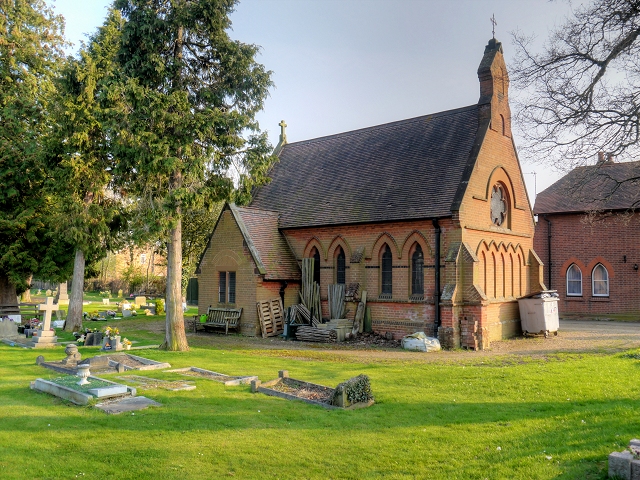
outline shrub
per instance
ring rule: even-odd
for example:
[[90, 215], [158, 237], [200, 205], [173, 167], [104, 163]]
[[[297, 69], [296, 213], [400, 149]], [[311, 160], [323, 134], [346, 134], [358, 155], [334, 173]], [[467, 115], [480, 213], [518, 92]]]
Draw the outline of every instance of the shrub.
[[165, 313], [165, 303], [164, 299], [156, 299], [155, 301], [156, 311], [156, 315], [161, 315]]

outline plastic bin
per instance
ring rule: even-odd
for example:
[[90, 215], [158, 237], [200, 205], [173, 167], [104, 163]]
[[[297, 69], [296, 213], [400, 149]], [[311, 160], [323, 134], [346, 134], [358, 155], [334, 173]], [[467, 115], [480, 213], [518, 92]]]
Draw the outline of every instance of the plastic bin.
[[547, 338], [551, 332], [556, 336], [559, 326], [558, 303], [558, 297], [552, 297], [540, 298], [537, 294], [536, 297], [518, 299], [522, 330], [524, 335], [533, 334], [543, 334]]

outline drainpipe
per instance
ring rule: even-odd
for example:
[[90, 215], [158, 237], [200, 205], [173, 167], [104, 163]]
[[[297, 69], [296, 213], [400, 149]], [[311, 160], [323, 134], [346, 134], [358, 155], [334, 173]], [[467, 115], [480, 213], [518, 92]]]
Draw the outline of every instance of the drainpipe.
[[546, 221], [548, 225], [548, 282], [547, 287], [550, 291], [552, 288], [551, 282], [552, 274], [551, 270], [552, 268], [552, 264], [551, 255], [552, 251], [551, 246], [551, 240], [552, 236], [551, 231], [551, 221], [544, 214], [543, 217]]
[[440, 255], [441, 229], [437, 218], [432, 220], [435, 231], [435, 288], [434, 297], [435, 317], [434, 321], [435, 329], [434, 336], [438, 337], [438, 329], [441, 323], [440, 312]]
[[284, 310], [285, 300], [285, 289], [287, 288], [288, 284], [288, 282], [287, 281], [283, 281], [281, 284], [281, 286], [279, 292], [280, 297], [282, 301], [282, 307]]

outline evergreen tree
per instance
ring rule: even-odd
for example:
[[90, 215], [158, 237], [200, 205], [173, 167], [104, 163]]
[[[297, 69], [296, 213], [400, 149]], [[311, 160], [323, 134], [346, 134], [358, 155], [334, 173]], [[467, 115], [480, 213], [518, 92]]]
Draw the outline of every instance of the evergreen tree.
[[123, 78], [119, 88], [112, 91], [112, 100], [124, 99], [125, 104], [114, 126], [113, 137], [118, 143], [116, 174], [118, 184], [144, 208], [146, 219], [144, 228], [166, 232], [167, 250], [166, 335], [163, 347], [170, 350], [188, 350], [184, 327], [181, 288], [182, 270], [182, 209], [201, 207], [205, 200], [210, 202], [229, 197], [233, 190], [233, 181], [225, 174], [232, 164], [241, 165], [246, 173], [241, 179], [241, 191], [247, 191], [248, 185], [264, 172], [269, 162], [271, 148], [254, 117], [261, 108], [271, 86], [270, 73], [254, 59], [259, 47], [231, 40], [227, 32], [231, 25], [229, 17], [236, 2], [231, 0], [116, 0], [115, 4], [125, 19], [122, 45], [118, 60]]
[[51, 211], [54, 202], [42, 190], [46, 174], [42, 164], [43, 136], [50, 128], [49, 105], [55, 91], [53, 80], [60, 67], [63, 23], [60, 17], [54, 16], [43, 0], [0, 0], [0, 239], [0, 306], [17, 308], [17, 294], [27, 288], [27, 279], [33, 274], [54, 280], [64, 278], [69, 264], [68, 245], [58, 242], [51, 233], [52, 227]]
[[113, 158], [110, 152], [109, 139], [104, 128], [106, 116], [106, 90], [116, 75], [115, 60], [120, 44], [122, 21], [119, 11], [110, 12], [104, 24], [81, 50], [79, 59], [69, 57], [58, 83], [58, 97], [55, 105], [52, 109], [56, 123], [48, 142], [48, 166], [51, 173], [47, 185], [57, 200], [58, 235], [75, 249], [73, 279], [68, 314], [65, 329], [69, 331], [79, 330], [82, 325], [83, 292], [86, 262], [91, 263], [105, 256], [107, 251], [114, 248], [124, 222], [120, 212], [122, 202], [109, 188]]

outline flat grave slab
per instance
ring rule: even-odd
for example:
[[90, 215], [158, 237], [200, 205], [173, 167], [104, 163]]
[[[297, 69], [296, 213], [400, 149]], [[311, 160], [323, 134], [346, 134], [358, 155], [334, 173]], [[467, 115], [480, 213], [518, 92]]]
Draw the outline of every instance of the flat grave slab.
[[126, 385], [113, 385], [113, 386], [94, 388], [89, 390], [90, 394], [97, 398], [101, 398], [110, 397], [118, 395], [126, 394], [128, 390]]
[[160, 388], [170, 391], [187, 391], [196, 389], [196, 385], [188, 381], [170, 381], [135, 375], [118, 376], [117, 378], [126, 382], [131, 382], [139, 384], [141, 389]]
[[184, 368], [169, 370], [166, 371], [179, 373], [188, 376], [204, 378], [220, 382], [227, 386], [236, 386], [244, 384], [250, 384], [253, 380], [258, 380], [258, 376], [231, 376], [224, 374], [207, 370], [192, 366]]
[[136, 397], [130, 397], [115, 401], [102, 402], [95, 405], [96, 408], [108, 414], [118, 414], [128, 412], [133, 412], [147, 408], [151, 406], [158, 407], [162, 406], [162, 404], [143, 396]]

